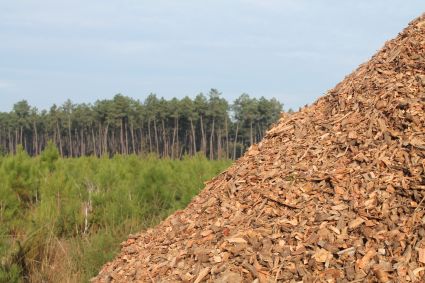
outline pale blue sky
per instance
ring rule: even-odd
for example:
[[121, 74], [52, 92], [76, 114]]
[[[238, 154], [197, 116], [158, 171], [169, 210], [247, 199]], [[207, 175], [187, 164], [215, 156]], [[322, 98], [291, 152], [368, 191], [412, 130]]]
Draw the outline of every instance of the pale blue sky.
[[425, 0], [338, 0], [213, 0], [144, 1], [122, 0], [118, 1], [104, 0], [0, 0], [0, 111], [9, 111], [17, 100], [25, 99], [39, 108], [49, 108], [53, 103], [60, 104], [69, 98], [75, 102], [93, 102], [98, 99], [110, 98], [119, 93], [143, 100], [151, 91], [167, 98], [189, 96], [217, 87], [230, 102], [244, 92], [254, 96], [277, 97], [287, 108], [295, 108], [314, 101], [377, 51], [387, 40], [392, 38], [413, 19], [425, 11]]

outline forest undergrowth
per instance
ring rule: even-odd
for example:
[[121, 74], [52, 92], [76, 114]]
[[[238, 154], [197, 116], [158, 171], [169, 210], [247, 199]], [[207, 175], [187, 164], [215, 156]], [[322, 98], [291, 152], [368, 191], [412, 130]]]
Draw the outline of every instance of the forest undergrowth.
[[0, 157], [0, 282], [85, 282], [95, 275], [103, 264], [112, 259], [119, 250], [119, 245], [129, 234], [139, 232], [158, 223], [162, 219], [174, 211], [185, 207], [202, 188], [204, 182], [221, 172], [232, 163], [228, 160], [211, 161], [200, 155], [179, 160], [161, 159], [151, 155], [142, 157], [134, 155], [127, 156], [101, 157], [60, 158], [57, 148], [51, 144], [39, 157], [31, 157], [21, 148], [16, 154]]

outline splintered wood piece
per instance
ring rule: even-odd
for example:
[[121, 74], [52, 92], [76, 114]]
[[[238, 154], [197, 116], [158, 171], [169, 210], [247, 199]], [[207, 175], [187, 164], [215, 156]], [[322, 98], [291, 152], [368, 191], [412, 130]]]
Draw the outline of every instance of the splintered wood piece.
[[198, 283], [200, 282], [207, 276], [211, 269], [210, 267], [206, 267], [200, 271], [195, 281], [194, 282], [194, 283]]

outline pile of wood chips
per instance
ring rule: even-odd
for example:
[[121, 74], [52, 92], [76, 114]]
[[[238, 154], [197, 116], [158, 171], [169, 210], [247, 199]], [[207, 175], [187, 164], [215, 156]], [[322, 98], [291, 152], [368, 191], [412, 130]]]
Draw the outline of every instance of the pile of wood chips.
[[208, 183], [204, 189], [185, 210], [176, 212], [156, 227], [140, 234], [131, 236], [123, 245], [121, 253], [113, 262], [106, 264], [93, 282], [271, 282], [425, 282], [425, 13], [390, 41], [373, 57], [312, 105], [292, 115], [284, 116], [259, 144], [251, 147], [249, 151], [229, 169]]

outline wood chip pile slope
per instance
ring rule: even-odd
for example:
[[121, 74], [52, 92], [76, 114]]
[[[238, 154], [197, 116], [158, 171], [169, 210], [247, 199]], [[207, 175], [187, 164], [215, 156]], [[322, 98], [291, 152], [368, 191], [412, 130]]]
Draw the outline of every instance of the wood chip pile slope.
[[186, 209], [171, 216], [155, 228], [129, 238], [123, 245], [122, 251], [114, 261], [105, 265], [94, 282], [254, 282], [407, 282], [425, 282], [425, 29], [425, 14], [412, 22], [393, 40], [389, 41], [378, 53], [311, 106], [289, 116], [283, 116], [275, 127], [269, 131], [264, 140], [252, 148], [229, 169], [211, 181]]

